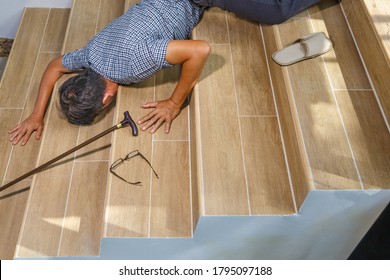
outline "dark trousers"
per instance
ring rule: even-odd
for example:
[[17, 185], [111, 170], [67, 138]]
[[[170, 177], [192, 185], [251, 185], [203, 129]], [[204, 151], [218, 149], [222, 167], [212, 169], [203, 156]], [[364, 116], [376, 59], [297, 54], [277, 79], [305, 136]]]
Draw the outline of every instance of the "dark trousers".
[[268, 24], [274, 24], [281, 23], [305, 9], [321, 1], [322, 0], [191, 0], [201, 6], [208, 7], [217, 7], [232, 12], [241, 17], [261, 23]]

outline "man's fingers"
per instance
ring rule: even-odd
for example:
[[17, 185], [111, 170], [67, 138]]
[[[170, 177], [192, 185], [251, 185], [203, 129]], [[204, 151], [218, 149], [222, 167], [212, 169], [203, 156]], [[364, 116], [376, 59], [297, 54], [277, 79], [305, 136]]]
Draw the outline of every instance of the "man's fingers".
[[22, 139], [21, 145], [24, 146], [28, 141], [32, 133], [33, 132], [27, 132]]
[[151, 119], [149, 119], [149, 120], [142, 128], [143, 131], [145, 131], [149, 129], [151, 127], [156, 124], [156, 123], [159, 119], [159, 116], [156, 114], [155, 113]]
[[[155, 115], [156, 113], [154, 109], [153, 111], [149, 113], [139, 120], [138, 123], [140, 125], [146, 123], [144, 122], [149, 122]], [[144, 125], [144, 127], [148, 125], [148, 123]]]
[[156, 107], [158, 103], [159, 102], [149, 102], [144, 104], [143, 103], [142, 108], [148, 109], [146, 108], [156, 108]]
[[19, 142], [23, 137], [26, 133], [28, 131], [19, 131], [19, 133], [18, 133], [14, 136], [12, 140], [11, 140], [13, 145], [17, 145]]
[[162, 118], [159, 118], [155, 124], [154, 125], [151, 131], [150, 131], [152, 134], [156, 132], [163, 124], [166, 121]]
[[43, 128], [43, 126], [40, 126], [37, 130], [35, 137], [37, 141], [38, 140], [39, 140], [42, 134]]
[[171, 124], [173, 122], [166, 122], [165, 129], [165, 133], [168, 134], [170, 132]]
[[149, 121], [156, 113], [154, 109], [153, 111], [149, 113], [142, 118], [138, 121], [138, 124], [142, 124], [146, 122], [147, 121]]
[[21, 126], [21, 124], [18, 124], [17, 126], [12, 129], [8, 131], [8, 134], [11, 134], [18, 130]]

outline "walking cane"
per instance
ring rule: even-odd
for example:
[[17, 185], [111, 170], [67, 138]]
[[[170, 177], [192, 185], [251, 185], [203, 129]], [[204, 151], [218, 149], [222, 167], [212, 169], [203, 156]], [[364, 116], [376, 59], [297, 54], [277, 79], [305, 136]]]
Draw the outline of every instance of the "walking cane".
[[124, 118], [119, 124], [115, 125], [103, 132], [78, 145], [70, 150], [43, 164], [23, 175], [6, 184], [0, 188], [0, 192], [6, 189], [20, 181], [42, 170], [57, 161], [78, 150], [83, 147], [93, 142], [109, 133], [121, 128], [129, 125], [131, 128], [133, 137], [138, 135], [138, 131], [137, 127], [135, 123], [132, 119], [128, 111], [124, 111]]

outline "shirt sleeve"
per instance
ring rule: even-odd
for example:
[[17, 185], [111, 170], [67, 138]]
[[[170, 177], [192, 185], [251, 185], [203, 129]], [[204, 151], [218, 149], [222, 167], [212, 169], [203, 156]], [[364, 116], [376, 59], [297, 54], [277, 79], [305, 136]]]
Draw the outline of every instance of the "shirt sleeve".
[[168, 39], [158, 39], [147, 43], [147, 47], [150, 55], [153, 60], [157, 66], [163, 68], [168, 67], [173, 65], [169, 63], [168, 63], [165, 58], [166, 57], [167, 47], [170, 40]]
[[150, 39], [144, 41], [137, 45], [137, 47], [133, 53], [131, 60], [132, 68], [132, 74], [134, 78], [138, 81], [144, 80], [148, 78], [164, 68], [168, 67], [172, 65], [165, 60], [165, 57], [169, 40], [170, 39]]
[[67, 53], [63, 56], [62, 63], [64, 67], [71, 71], [85, 69], [85, 68], [89, 68], [89, 66], [86, 53], [86, 50], [87, 49], [83, 48]]

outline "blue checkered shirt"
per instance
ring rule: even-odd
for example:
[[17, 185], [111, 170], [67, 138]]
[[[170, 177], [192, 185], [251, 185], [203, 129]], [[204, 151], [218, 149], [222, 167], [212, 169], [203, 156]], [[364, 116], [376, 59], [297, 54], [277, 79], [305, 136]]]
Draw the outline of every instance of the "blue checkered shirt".
[[162, 69], [171, 66], [165, 59], [168, 41], [188, 39], [193, 29], [200, 19], [203, 9], [189, 0], [142, 0], [141, 2], [133, 6], [122, 16], [116, 19], [93, 37], [85, 47], [65, 54], [62, 60], [64, 67], [73, 71], [89, 68], [110, 80], [120, 84], [131, 84], [146, 79]]

